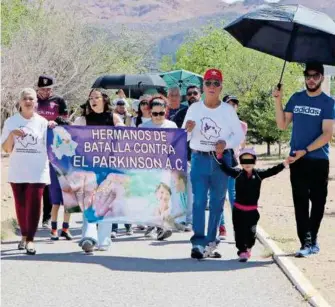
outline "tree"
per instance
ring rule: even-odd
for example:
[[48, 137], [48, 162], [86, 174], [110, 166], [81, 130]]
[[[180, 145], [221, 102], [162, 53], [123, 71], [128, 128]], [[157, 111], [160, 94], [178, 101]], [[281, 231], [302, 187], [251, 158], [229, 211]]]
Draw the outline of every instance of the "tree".
[[[274, 143], [280, 144], [288, 139], [288, 132], [284, 133], [278, 130], [275, 121], [275, 111], [271, 95], [273, 87], [277, 84], [283, 64], [282, 60], [244, 47], [228, 34], [220, 29], [210, 26], [204, 29], [202, 36], [191, 40], [182, 45], [176, 54], [176, 61], [170, 67], [172, 69], [184, 69], [192, 71], [199, 74], [203, 74], [207, 68], [213, 67], [221, 69], [224, 75], [224, 89], [222, 95], [227, 94], [233, 94], [239, 97], [240, 103], [239, 117], [248, 123], [251, 128], [251, 134], [254, 141], [259, 142], [267, 142], [268, 146], [268, 153], [270, 153], [270, 145]], [[302, 87], [301, 76], [301, 67], [296, 64], [287, 64], [283, 82], [285, 85], [284, 97], [283, 101], [287, 101], [290, 95]], [[164, 59], [163, 68], [169, 68], [166, 64], [171, 62], [171, 60]]]
[[47, 1], [34, 18], [34, 22], [27, 21], [23, 18], [9, 45], [3, 47], [2, 58], [2, 89], [1, 96], [2, 102], [1, 113], [3, 120], [14, 112], [18, 94], [22, 87], [33, 87], [36, 83], [38, 76], [43, 73], [53, 75], [56, 79], [56, 93], [65, 97], [71, 108], [75, 109], [86, 100], [91, 86], [96, 78], [102, 74], [115, 73], [131, 73], [143, 69], [141, 56], [136, 50], [141, 37], [134, 38], [131, 34], [124, 30], [119, 36], [118, 40], [111, 41], [106, 32], [93, 28], [81, 23], [74, 15], [76, 10], [70, 9], [57, 10]]

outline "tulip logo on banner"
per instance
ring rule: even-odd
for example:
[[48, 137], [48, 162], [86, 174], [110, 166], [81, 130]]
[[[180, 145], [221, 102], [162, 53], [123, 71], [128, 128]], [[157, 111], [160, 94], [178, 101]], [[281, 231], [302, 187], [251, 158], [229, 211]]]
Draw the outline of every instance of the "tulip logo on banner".
[[48, 130], [48, 153], [50, 161], [56, 172], [63, 195], [64, 206], [68, 212], [83, 211], [86, 217], [90, 222], [120, 223], [134, 223], [173, 228], [184, 219], [187, 205], [187, 136], [185, 131], [180, 129], [148, 129], [104, 127], [63, 126]]

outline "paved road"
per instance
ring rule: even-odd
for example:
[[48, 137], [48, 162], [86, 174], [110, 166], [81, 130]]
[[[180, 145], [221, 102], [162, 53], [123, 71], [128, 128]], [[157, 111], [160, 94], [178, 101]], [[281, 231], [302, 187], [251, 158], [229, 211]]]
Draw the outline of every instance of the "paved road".
[[263, 247], [258, 243], [254, 249], [252, 261], [242, 264], [236, 261], [236, 253], [230, 225], [228, 240], [219, 246], [224, 258], [198, 261], [189, 258], [190, 251], [189, 234], [175, 233], [168, 241], [162, 242], [144, 239], [142, 233], [135, 233], [131, 238], [121, 234], [108, 252], [98, 252], [93, 256], [82, 254], [76, 243], [80, 235], [80, 221], [74, 221], [72, 231], [76, 236], [73, 242], [61, 241], [53, 243], [49, 240], [47, 231], [40, 230], [36, 239], [38, 254], [34, 256], [28, 256], [16, 249], [17, 242], [7, 242], [1, 246], [2, 254], [2, 307], [84, 307], [107, 306], [118, 307], [181, 306], [185, 307], [212, 306], [235, 306], [258, 307], [262, 306], [283, 307], [307, 306], [307, 304], [275, 264], [269, 259], [262, 259]]

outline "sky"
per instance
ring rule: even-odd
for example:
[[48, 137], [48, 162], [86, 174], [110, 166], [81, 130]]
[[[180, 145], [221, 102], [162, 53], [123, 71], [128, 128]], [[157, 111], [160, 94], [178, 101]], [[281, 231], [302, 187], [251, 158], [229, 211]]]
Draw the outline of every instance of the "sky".
[[[244, 1], [242, 0], [223, 0], [222, 1], [231, 4], [229, 3], [233, 3], [239, 1]], [[279, 0], [265, 0], [265, 2], [274, 3], [281, 1]]]

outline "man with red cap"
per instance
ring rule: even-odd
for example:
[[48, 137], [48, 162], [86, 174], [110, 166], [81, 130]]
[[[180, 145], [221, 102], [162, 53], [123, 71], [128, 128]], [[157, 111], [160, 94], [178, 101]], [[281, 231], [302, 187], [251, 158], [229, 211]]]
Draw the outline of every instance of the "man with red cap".
[[[227, 190], [228, 176], [220, 170], [218, 163], [216, 163], [216, 157], [223, 158], [229, 166], [232, 160], [231, 153], [226, 149], [232, 149], [238, 147], [243, 140], [244, 136], [239, 119], [233, 107], [226, 103], [222, 103], [220, 96], [222, 89], [223, 78], [221, 70], [216, 69], [208, 69], [204, 76], [204, 90], [205, 100], [191, 105], [187, 112], [183, 125], [183, 127], [187, 130], [192, 152], [191, 163], [191, 180], [194, 197], [193, 208], [193, 226], [194, 234], [191, 239], [192, 246], [191, 257], [193, 258], [200, 259], [219, 254], [214, 252], [218, 243], [216, 239], [217, 231]], [[210, 210], [207, 235], [205, 235], [205, 210], [208, 198], [208, 192], [210, 200]]]

